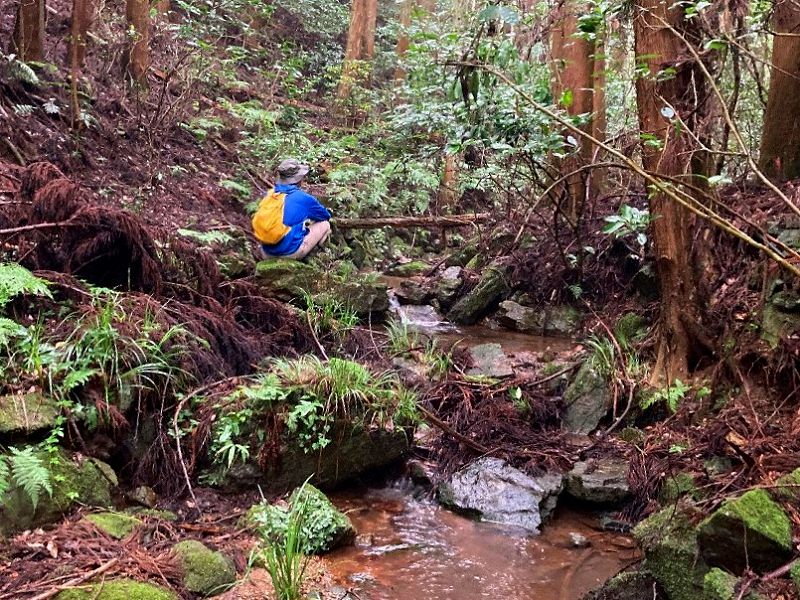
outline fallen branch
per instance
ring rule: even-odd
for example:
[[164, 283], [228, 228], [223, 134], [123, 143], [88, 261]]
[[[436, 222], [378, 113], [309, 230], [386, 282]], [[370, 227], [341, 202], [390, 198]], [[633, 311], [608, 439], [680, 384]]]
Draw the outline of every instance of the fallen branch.
[[487, 221], [491, 213], [477, 213], [473, 214], [438, 216], [404, 217], [381, 217], [367, 218], [335, 219], [331, 221], [332, 225], [340, 229], [369, 229], [387, 226], [403, 228], [412, 227], [431, 227], [446, 228], [467, 226]]
[[98, 568], [86, 573], [48, 591], [40, 594], [29, 600], [46, 600], [58, 594], [62, 591], [70, 588], [78, 586], [101, 574], [105, 573], [113, 567], [119, 562], [119, 558], [114, 558]]
[[480, 454], [489, 454], [492, 450], [461, 434], [445, 423], [429, 410], [422, 406], [418, 405], [418, 409], [422, 414], [425, 420], [438, 428], [446, 434], [463, 443]]

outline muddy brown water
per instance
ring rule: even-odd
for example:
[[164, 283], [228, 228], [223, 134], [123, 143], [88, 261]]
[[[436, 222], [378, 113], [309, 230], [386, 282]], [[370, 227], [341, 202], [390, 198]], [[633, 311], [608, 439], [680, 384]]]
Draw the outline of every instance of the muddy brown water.
[[[530, 536], [520, 530], [472, 520], [441, 508], [432, 501], [415, 499], [406, 487], [396, 486], [369, 490], [351, 490], [334, 495], [332, 499], [340, 509], [347, 511], [359, 533], [356, 545], [332, 553], [326, 558], [327, 565], [339, 585], [356, 593], [349, 597], [365, 600], [474, 600], [486, 598], [509, 600], [577, 600], [637, 558], [633, 542], [626, 535], [600, 531], [590, 516], [561, 509], [538, 536]], [[578, 548], [571, 539], [576, 533], [589, 545]]]

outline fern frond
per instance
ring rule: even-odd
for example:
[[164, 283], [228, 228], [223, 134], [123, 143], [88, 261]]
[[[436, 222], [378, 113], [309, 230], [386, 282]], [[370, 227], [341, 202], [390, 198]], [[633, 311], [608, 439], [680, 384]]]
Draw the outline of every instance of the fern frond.
[[0, 317], [0, 346], [4, 346], [8, 344], [12, 338], [24, 336], [26, 331], [25, 327], [14, 321], [8, 318]]
[[46, 281], [37, 277], [27, 269], [16, 263], [0, 263], [0, 310], [12, 299], [16, 296], [25, 293], [52, 298]]
[[10, 448], [12, 455], [10, 459], [14, 482], [24, 491], [31, 501], [35, 511], [42, 493], [45, 491], [52, 496], [52, 487], [49, 470], [45, 466], [42, 460], [36, 455], [30, 446], [21, 450], [14, 448]]
[[8, 462], [5, 457], [0, 457], [0, 505], [2, 505], [2, 499], [6, 492], [10, 489], [11, 485], [11, 475], [9, 467]]

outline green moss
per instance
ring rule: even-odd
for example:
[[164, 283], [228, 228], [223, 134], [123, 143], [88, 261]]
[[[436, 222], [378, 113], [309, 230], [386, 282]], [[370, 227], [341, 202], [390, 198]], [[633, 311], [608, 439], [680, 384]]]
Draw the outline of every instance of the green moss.
[[735, 573], [740, 573], [747, 565], [758, 571], [764, 571], [781, 565], [791, 552], [791, 523], [787, 515], [777, 503], [772, 500], [766, 491], [759, 489], [747, 492], [738, 498], [726, 501], [709, 517], [698, 526], [698, 539], [706, 560], [715, 565], [724, 567]]
[[53, 455], [42, 452], [40, 456], [50, 472], [50, 478], [53, 489], [52, 495], [43, 495], [40, 499], [38, 505], [34, 508], [28, 496], [20, 488], [13, 488], [7, 492], [0, 502], [0, 536], [35, 527], [58, 520], [75, 505], [108, 507], [111, 503], [111, 488], [117, 484], [113, 470], [103, 462], [93, 459], [74, 461], [64, 452]]
[[800, 467], [790, 473], [779, 478], [776, 482], [776, 487], [771, 493], [776, 499], [789, 502], [800, 502]]
[[704, 592], [708, 600], [731, 600], [734, 596], [737, 579], [734, 575], [717, 568], [713, 568], [704, 576]]
[[173, 522], [178, 520], [177, 514], [169, 510], [155, 509], [140, 507], [126, 509], [126, 513], [139, 516], [161, 519], [161, 520]]
[[640, 445], [646, 440], [646, 434], [641, 429], [634, 427], [626, 427], [619, 432], [618, 437], [627, 443], [635, 445]]
[[389, 270], [387, 274], [400, 277], [408, 277], [423, 274], [430, 270], [431, 265], [423, 261], [418, 260], [398, 265]]
[[177, 594], [155, 585], [122, 579], [122, 580], [104, 582], [87, 588], [65, 590], [56, 595], [56, 600], [179, 600]]
[[703, 579], [709, 568], [699, 555], [695, 526], [692, 521], [695, 509], [689, 505], [679, 505], [660, 510], [638, 525], [634, 530], [634, 535], [645, 553], [644, 567], [650, 572], [667, 593], [670, 600], [697, 600], [702, 597]]
[[200, 542], [192, 540], [188, 540], [176, 544], [173, 549], [178, 558], [183, 574], [183, 582], [186, 588], [190, 591], [204, 596], [208, 596], [220, 593], [235, 582], [236, 578], [235, 570], [229, 560], [219, 552], [212, 551]]
[[789, 573], [790, 577], [793, 582], [798, 593], [800, 594], [800, 561], [796, 561], [794, 565], [791, 568]]
[[[338, 510], [322, 492], [310, 484], [306, 484], [303, 488], [297, 488], [290, 498], [289, 505], [292, 509], [299, 505], [304, 507], [305, 513], [302, 530], [303, 540], [303, 551], [307, 554], [321, 554], [352, 542], [355, 536], [355, 529], [349, 518]], [[267, 542], [279, 539], [284, 535], [289, 519], [289, 509], [279, 506], [262, 503], [252, 507], [248, 513], [248, 522], [257, 529], [260, 536]]]
[[694, 497], [697, 495], [697, 488], [692, 474], [683, 472], [669, 478], [665, 481], [659, 494], [659, 500], [663, 505], [674, 504], [680, 498], [686, 495]]
[[60, 411], [56, 401], [39, 393], [29, 393], [25, 394], [13, 394], [0, 396], [0, 434], [28, 434], [40, 430], [52, 428], [55, 424]]
[[136, 527], [142, 524], [142, 521], [134, 517], [113, 512], [104, 512], [87, 515], [85, 519], [97, 527], [99, 530], [113, 538], [118, 539], [122, 539], [130, 535]]

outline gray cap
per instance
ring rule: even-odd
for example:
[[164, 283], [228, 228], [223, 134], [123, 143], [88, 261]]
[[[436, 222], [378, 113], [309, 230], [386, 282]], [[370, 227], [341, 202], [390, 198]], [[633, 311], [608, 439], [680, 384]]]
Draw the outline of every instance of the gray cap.
[[309, 171], [310, 167], [293, 158], [282, 160], [277, 169], [278, 174], [277, 183], [280, 184], [292, 184], [300, 182], [305, 177]]

